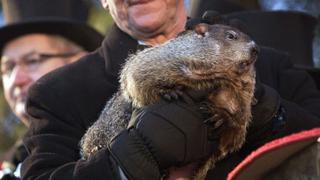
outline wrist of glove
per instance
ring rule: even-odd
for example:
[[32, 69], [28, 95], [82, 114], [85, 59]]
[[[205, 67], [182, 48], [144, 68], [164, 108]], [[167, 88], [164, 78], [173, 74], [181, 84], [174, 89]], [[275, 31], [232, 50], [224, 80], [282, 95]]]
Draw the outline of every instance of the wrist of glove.
[[109, 149], [113, 157], [125, 173], [131, 179], [160, 179], [166, 169], [172, 166], [180, 166], [206, 158], [211, 155], [217, 143], [208, 139], [208, 130], [207, 125], [203, 123], [203, 119], [198, 109], [198, 105], [194, 103], [192, 98], [187, 101], [182, 101], [178, 100], [173, 102], [167, 102], [163, 100], [156, 104], [137, 110], [135, 110], [129, 123], [128, 128], [113, 139], [109, 146]]
[[161, 179], [161, 175], [159, 167], [153, 156], [145, 143], [139, 134], [135, 131], [127, 131], [125, 130], [112, 140], [109, 146], [109, 150], [113, 159], [125, 174], [128, 179], [137, 179], [146, 180], [153, 179], [158, 180], [156, 179]]
[[280, 98], [277, 92], [273, 89], [263, 84], [260, 84], [256, 89], [255, 94], [255, 98], [258, 102], [256, 104], [252, 106], [252, 113], [253, 119], [252, 128], [258, 129], [269, 123], [272, 119], [277, 113], [280, 107]]

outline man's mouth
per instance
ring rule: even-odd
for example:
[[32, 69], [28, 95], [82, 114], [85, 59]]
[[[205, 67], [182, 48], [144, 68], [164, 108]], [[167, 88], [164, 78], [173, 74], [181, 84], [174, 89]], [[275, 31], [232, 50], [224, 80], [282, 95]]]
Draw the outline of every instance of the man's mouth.
[[129, 6], [131, 6], [145, 4], [151, 1], [149, 0], [131, 0], [130, 2], [129, 0], [129, 4], [128, 2]]

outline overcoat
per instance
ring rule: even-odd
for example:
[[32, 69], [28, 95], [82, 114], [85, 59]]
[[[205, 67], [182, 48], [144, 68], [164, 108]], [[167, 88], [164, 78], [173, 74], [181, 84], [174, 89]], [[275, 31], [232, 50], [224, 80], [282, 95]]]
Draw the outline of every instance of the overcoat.
[[[113, 26], [99, 49], [73, 64], [64, 67], [47, 75], [41, 79], [30, 89], [27, 105], [27, 111], [32, 117], [31, 127], [26, 138], [24, 139], [24, 143], [30, 155], [24, 162], [22, 166], [22, 175], [24, 179], [81, 179], [85, 180], [114, 179], [116, 171], [111, 164], [108, 150], [102, 149], [92, 159], [85, 161], [80, 159], [79, 148], [79, 142], [89, 126], [97, 120], [106, 102], [118, 89], [119, 70], [129, 54], [136, 52], [138, 42], [117, 28]], [[287, 55], [269, 48], [261, 48], [261, 53], [256, 65], [258, 73], [262, 82], [278, 91], [281, 97], [282, 105], [286, 108], [287, 122], [281, 133], [283, 135], [314, 127], [320, 125], [320, 93], [307, 73], [293, 69]], [[229, 156], [230, 161], [224, 161], [218, 164], [217, 171], [211, 172], [209, 177], [223, 177], [242, 159], [252, 150], [251, 144], [246, 144], [242, 151]], [[252, 132], [251, 136], [259, 135], [258, 143], [263, 144], [267, 137], [260, 136], [258, 132]]]

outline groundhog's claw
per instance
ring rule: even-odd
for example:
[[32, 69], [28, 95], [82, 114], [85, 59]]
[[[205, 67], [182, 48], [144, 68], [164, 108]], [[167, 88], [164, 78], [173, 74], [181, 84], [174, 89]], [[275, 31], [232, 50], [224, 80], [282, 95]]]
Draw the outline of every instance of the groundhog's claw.
[[168, 101], [173, 101], [177, 100], [181, 97], [183, 96], [183, 92], [177, 89], [172, 91], [171, 91], [162, 95], [163, 98]]

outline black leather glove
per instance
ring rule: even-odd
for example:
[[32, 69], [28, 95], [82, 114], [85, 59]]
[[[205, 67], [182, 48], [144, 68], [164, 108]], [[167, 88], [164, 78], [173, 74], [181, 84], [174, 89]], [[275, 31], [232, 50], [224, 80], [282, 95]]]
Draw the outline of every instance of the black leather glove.
[[160, 179], [166, 169], [172, 166], [180, 166], [209, 157], [217, 145], [215, 141], [208, 140], [208, 128], [203, 122], [202, 116], [199, 112], [199, 106], [189, 97], [187, 101], [184, 97], [184, 101], [180, 100], [169, 102], [162, 100], [156, 104], [137, 110], [135, 110], [129, 123], [128, 128], [112, 140], [109, 148], [112, 155], [125, 173], [129, 179], [143, 179], [147, 180]]

